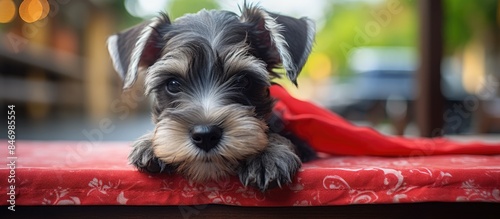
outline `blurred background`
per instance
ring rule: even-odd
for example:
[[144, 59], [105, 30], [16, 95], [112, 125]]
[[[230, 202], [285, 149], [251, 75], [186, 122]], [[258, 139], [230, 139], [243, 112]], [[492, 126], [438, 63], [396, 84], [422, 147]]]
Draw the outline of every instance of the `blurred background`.
[[[413, 136], [465, 135], [498, 137], [500, 130], [500, 93], [499, 89], [500, 67], [500, 0], [469, 1], [463, 0], [281, 0], [246, 1], [250, 3], [257, 3], [268, 10], [297, 17], [306, 16], [315, 20], [317, 27], [316, 45], [298, 80], [300, 90], [285, 81], [280, 81], [298, 98], [312, 101], [337, 113], [356, 124], [373, 127], [386, 134]], [[243, 1], [221, 0], [88, 0], [0, 0], [0, 106], [1, 124], [6, 124], [7, 105], [16, 105], [16, 139], [41, 140], [133, 140], [153, 128], [150, 117], [148, 99], [142, 96], [139, 89], [122, 94], [121, 81], [112, 67], [105, 43], [108, 36], [157, 15], [161, 11], [166, 11], [172, 19], [202, 9], [223, 9], [238, 12], [238, 7]], [[0, 125], [0, 132], [6, 133], [7, 125]], [[7, 138], [3, 133], [0, 138]]]

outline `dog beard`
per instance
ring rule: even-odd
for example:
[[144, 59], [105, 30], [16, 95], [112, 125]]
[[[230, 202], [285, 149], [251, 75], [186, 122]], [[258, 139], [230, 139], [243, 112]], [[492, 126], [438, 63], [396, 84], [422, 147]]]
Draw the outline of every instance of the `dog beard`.
[[[157, 125], [153, 136], [152, 143], [155, 155], [163, 162], [173, 165], [177, 170], [188, 178], [198, 182], [210, 180], [219, 180], [235, 174], [240, 162], [252, 155], [257, 154], [265, 148], [268, 143], [267, 131], [267, 127], [266, 123], [259, 119], [255, 118], [253, 108], [232, 104], [209, 112], [190, 109], [173, 112], [166, 111]], [[218, 145], [211, 150], [205, 151], [194, 145], [190, 139], [189, 133], [194, 121], [205, 121], [209, 124], [218, 124], [224, 131], [221, 139]]]

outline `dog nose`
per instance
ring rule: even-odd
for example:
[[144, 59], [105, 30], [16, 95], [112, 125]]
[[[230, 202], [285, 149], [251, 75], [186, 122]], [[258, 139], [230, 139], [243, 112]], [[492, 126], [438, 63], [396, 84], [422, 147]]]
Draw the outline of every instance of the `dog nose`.
[[196, 146], [205, 151], [208, 152], [218, 144], [221, 138], [223, 133], [222, 134], [223, 129], [218, 126], [214, 125], [197, 125], [192, 128], [190, 135], [191, 135], [191, 140]]

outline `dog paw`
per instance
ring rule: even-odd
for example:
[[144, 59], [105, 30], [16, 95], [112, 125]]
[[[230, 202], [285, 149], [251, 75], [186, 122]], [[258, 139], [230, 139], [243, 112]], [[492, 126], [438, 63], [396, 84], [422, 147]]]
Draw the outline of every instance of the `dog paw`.
[[142, 137], [133, 144], [133, 148], [128, 157], [129, 163], [135, 166], [139, 171], [149, 173], [160, 173], [164, 172], [171, 173], [175, 170], [171, 165], [165, 163], [157, 158], [154, 154], [151, 141], [145, 138], [146, 137]]
[[144, 163], [138, 164], [134, 164], [140, 172], [153, 173], [168, 173], [170, 174], [174, 172], [175, 171], [173, 167], [173, 166], [167, 164], [155, 157], [154, 157], [150, 160], [144, 165]]
[[290, 142], [284, 138], [270, 138], [270, 143], [266, 149], [262, 153], [248, 159], [240, 166], [239, 175], [240, 181], [246, 186], [253, 186], [262, 191], [279, 186], [285, 185], [291, 183], [292, 179], [300, 167], [301, 166], [301, 162], [299, 158], [290, 148]]

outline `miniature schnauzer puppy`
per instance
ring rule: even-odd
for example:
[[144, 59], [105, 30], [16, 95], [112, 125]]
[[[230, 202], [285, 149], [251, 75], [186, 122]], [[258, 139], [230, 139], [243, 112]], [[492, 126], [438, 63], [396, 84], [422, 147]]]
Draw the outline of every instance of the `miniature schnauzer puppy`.
[[135, 142], [128, 160], [140, 170], [151, 173], [160, 172], [179, 172], [192, 181], [220, 180], [237, 174], [242, 184], [254, 186], [263, 191], [269, 188], [290, 183], [302, 162], [315, 158], [315, 152], [303, 141], [283, 130], [282, 122], [273, 110], [274, 101], [269, 92], [271, 79], [280, 76], [272, 70], [283, 66], [288, 78], [295, 84], [297, 77], [310, 53], [315, 33], [313, 22], [307, 18], [298, 19], [268, 12], [259, 7], [246, 5], [241, 8], [241, 15], [221, 10], [205, 10], [178, 18], [173, 23], [165, 14], [108, 38], [108, 48], [115, 69], [124, 81], [124, 89], [131, 88], [138, 78], [142, 78], [146, 95], [153, 95], [152, 115], [155, 129]]

